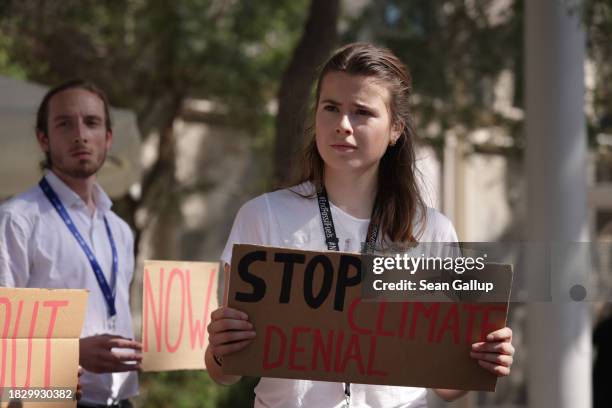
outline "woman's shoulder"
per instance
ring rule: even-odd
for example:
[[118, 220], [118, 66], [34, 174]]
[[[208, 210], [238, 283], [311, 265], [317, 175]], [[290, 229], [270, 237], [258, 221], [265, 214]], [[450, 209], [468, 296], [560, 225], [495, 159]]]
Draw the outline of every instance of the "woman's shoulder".
[[420, 225], [417, 230], [420, 232], [418, 240], [422, 242], [457, 242], [458, 240], [455, 229], [449, 218], [436, 209], [431, 207], [426, 207], [425, 212], [425, 217], [421, 219]]
[[238, 212], [240, 215], [249, 216], [254, 216], [259, 215], [263, 212], [267, 211], [267, 202], [266, 193], [264, 193], [252, 198], [247, 201], [243, 203]]
[[281, 211], [294, 211], [316, 197], [316, 194], [310, 182], [306, 182], [286, 188], [264, 193], [249, 200], [244, 203], [239, 211], [240, 214], [246, 216], [260, 216], [269, 211], [275, 213]]
[[264, 194], [266, 201], [272, 206], [280, 206], [284, 207], [288, 206], [303, 205], [308, 203], [316, 198], [316, 192], [312, 183], [307, 181], [290, 187], [281, 189]]

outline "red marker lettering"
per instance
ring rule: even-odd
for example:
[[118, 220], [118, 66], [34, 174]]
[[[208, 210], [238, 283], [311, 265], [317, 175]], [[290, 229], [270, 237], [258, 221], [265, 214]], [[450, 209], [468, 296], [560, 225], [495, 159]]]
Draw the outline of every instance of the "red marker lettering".
[[44, 387], [49, 387], [51, 383], [50, 377], [51, 369], [51, 338], [52, 338], [55, 326], [58, 310], [59, 307], [64, 307], [69, 305], [69, 301], [65, 300], [61, 301], [43, 301], [43, 307], [52, 307], [50, 320], [46, 338], [46, 346], [45, 359], [44, 368], [45, 366], [44, 375]]
[[387, 303], [383, 301], [381, 301], [378, 306], [378, 311], [376, 323], [376, 330], [375, 334], [377, 335], [384, 336], [393, 336], [396, 334], [392, 331], [385, 331], [383, 327], [384, 320]]
[[[196, 319], [194, 323], [192, 305], [190, 278], [190, 271], [186, 269], [187, 293], [187, 300], [188, 314], [190, 334], [191, 348], [194, 349], [197, 347], [203, 349], [204, 345], [207, 322], [209, 314], [209, 305], [215, 278], [216, 270], [212, 268], [210, 275], [204, 305], [202, 320]], [[196, 335], [197, 337], [198, 344], [196, 347]]]
[[377, 336], [372, 336], [371, 338], [368, 358], [367, 371], [367, 376], [381, 376], [383, 377], [388, 375], [388, 373], [383, 371], [375, 370], [373, 366], [374, 366], [375, 357], [377, 348]]
[[159, 305], [158, 312], [156, 312], [156, 308], [155, 301], [152, 294], [153, 292], [151, 285], [149, 270], [145, 269], [144, 274], [144, 298], [143, 335], [143, 351], [146, 352], [149, 350], [148, 326], [149, 318], [149, 306], [151, 309], [155, 331], [156, 345], [156, 351], [161, 353], [162, 305], [162, 299], [164, 275], [164, 269], [160, 267], [159, 284]]
[[352, 330], [358, 333], [368, 335], [372, 334], [372, 331], [370, 329], [366, 329], [358, 326], [355, 321], [355, 312], [357, 305], [361, 303], [361, 298], [357, 298], [349, 305], [348, 316], [348, 323]]
[[304, 347], [298, 347], [297, 345], [299, 333], [305, 333], [310, 332], [311, 328], [301, 327], [296, 327], [292, 329], [291, 336], [291, 341], [289, 355], [289, 369], [304, 371], [308, 368], [304, 365], [297, 365], [296, 360], [296, 353], [302, 353], [307, 349]]
[[334, 368], [336, 372], [342, 372], [343, 370], [341, 366], [341, 354], [344, 338], [344, 331], [339, 329], [338, 333], [336, 346], [335, 351], [335, 361]]
[[18, 306], [17, 315], [13, 332], [12, 340], [12, 344], [13, 350], [11, 372], [12, 376], [11, 377], [11, 381], [12, 387], [17, 387], [16, 382], [16, 371], [17, 349], [17, 338], [23, 306], [23, 300], [20, 300]]
[[410, 302], [403, 302], [402, 305], [402, 312], [400, 320], [399, 332], [398, 336], [401, 338], [405, 336], [404, 335], [408, 318], [408, 314], [409, 310]]
[[466, 344], [473, 344], [476, 340], [473, 335], [474, 319], [474, 313], [482, 309], [480, 306], [469, 304], [463, 304], [463, 308], [469, 312], [466, 331]]
[[361, 350], [358, 335], [353, 334], [350, 338], [345, 355], [344, 355], [341, 366], [341, 371], [345, 371], [348, 364], [349, 360], [354, 360], [360, 373], [363, 374], [365, 370], [363, 364]]
[[430, 307], [425, 306], [422, 302], [415, 302], [413, 308], [413, 316], [409, 332], [409, 338], [414, 339], [416, 332], [419, 315], [420, 312], [425, 318], [431, 318], [430, 322], [428, 336], [428, 342], [432, 342], [434, 337], [435, 326], [437, 321], [440, 305], [439, 303], [431, 303]]
[[[276, 368], [282, 365], [284, 361], [287, 340], [286, 336], [280, 328], [269, 324], [266, 328], [266, 333], [264, 343], [263, 368], [266, 369], [271, 369]], [[276, 361], [271, 361], [270, 352], [272, 348], [272, 336], [275, 332], [280, 341], [280, 345], [277, 349], [279, 350], [278, 357]]]
[[326, 346], [323, 342], [322, 334], [320, 329], [314, 329], [313, 351], [312, 360], [312, 365], [313, 369], [317, 370], [317, 358], [319, 354], [322, 356], [324, 366], [324, 370], [328, 372], [331, 370], [331, 360], [333, 348], [334, 330], [329, 330], [327, 337], [327, 342]]
[[495, 322], [490, 322], [490, 313], [501, 313], [505, 315], [506, 309], [502, 306], [492, 306], [484, 308], [483, 318], [480, 335], [481, 339], [480, 341], [485, 341], [487, 334], [498, 329], [500, 325], [496, 325]]
[[442, 338], [446, 331], [450, 331], [453, 337], [454, 344], [459, 344], [460, 338], [459, 316], [456, 304], [452, 304], [449, 309], [438, 332], [436, 337], [435, 342], [440, 342]]
[[0, 300], [0, 304], [5, 306], [4, 327], [2, 331], [2, 360], [0, 376], [0, 388], [3, 388], [5, 384], [6, 367], [7, 357], [7, 341], [11, 318], [11, 303], [8, 298], [2, 297]]
[[[184, 322], [185, 302], [184, 303], [185, 295], [185, 283], [181, 269], [175, 268], [171, 271], [166, 289], [165, 302], [165, 342], [168, 352], [173, 353], [179, 348], [182, 339]], [[169, 334], [169, 321], [170, 299], [172, 284], [175, 277], [179, 277], [181, 284], [181, 293], [180, 297], [181, 307], [179, 333], [174, 345], [170, 343]]]

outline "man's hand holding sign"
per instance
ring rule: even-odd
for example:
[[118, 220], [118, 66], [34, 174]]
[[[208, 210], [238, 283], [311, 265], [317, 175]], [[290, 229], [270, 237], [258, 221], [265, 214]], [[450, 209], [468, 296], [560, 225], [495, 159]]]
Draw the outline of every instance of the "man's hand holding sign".
[[[80, 363], [83, 368], [94, 373], [121, 372], [139, 370], [141, 367], [142, 355], [140, 352], [142, 348], [140, 342], [117, 335], [101, 334], [80, 339]], [[130, 351], [115, 351], [115, 349], [122, 349]]]
[[[246, 245], [235, 245], [233, 254], [227, 306], [219, 308], [211, 314], [209, 355], [221, 367], [229, 383], [233, 375], [247, 375], [373, 384], [399, 385], [457, 389], [494, 390], [497, 376], [509, 375], [514, 351], [511, 344], [512, 332], [505, 324], [511, 276], [510, 267], [503, 265], [487, 265], [486, 274], [497, 275], [498, 290], [504, 291], [504, 301], [481, 301], [477, 303], [461, 303], [449, 301], [371, 302], [362, 298], [361, 255], [329, 252], [313, 252]], [[457, 398], [457, 391], [437, 390], [443, 398]]]

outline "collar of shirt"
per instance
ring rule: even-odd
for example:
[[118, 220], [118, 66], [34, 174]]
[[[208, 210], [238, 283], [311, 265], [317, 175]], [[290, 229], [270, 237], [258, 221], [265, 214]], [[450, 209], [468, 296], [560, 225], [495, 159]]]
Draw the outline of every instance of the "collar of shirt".
[[[79, 206], [83, 208], [86, 204], [77, 193], [76, 193], [51, 171], [47, 171], [45, 177], [63, 204], [67, 207]], [[112, 206], [112, 202], [108, 196], [99, 185], [95, 182], [93, 192], [95, 205], [96, 205], [96, 213], [103, 215], [110, 210]]]

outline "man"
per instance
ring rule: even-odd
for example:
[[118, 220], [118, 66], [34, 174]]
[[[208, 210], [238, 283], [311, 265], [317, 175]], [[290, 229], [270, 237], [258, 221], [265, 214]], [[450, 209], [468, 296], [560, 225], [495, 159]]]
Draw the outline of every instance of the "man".
[[112, 132], [107, 99], [101, 90], [86, 82], [75, 79], [52, 89], [44, 97], [37, 114], [36, 137], [46, 157], [43, 165], [47, 170], [40, 184], [0, 205], [0, 286], [11, 287], [62, 288], [88, 289], [90, 293], [84, 325], [81, 335], [79, 363], [85, 370], [80, 379], [83, 394], [78, 406], [87, 407], [130, 407], [129, 398], [138, 393], [137, 371], [141, 361], [141, 343], [134, 341], [129, 301], [129, 289], [134, 267], [132, 234], [127, 224], [111, 211], [112, 202], [96, 182], [96, 174], [103, 164], [112, 140]]

